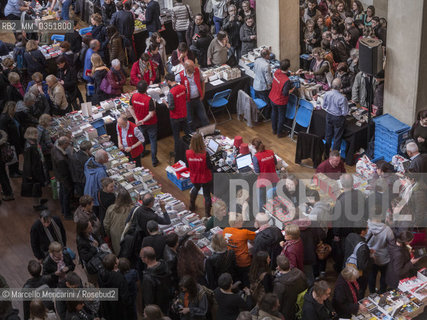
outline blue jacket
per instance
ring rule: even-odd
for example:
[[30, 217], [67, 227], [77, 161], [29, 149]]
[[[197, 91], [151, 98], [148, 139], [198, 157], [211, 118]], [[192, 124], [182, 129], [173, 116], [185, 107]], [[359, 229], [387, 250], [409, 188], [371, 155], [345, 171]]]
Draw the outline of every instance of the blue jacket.
[[146, 10], [144, 23], [146, 24], [146, 30], [149, 32], [156, 32], [161, 28], [160, 15], [160, 8], [159, 3], [153, 0], [148, 3]]
[[91, 57], [94, 52], [91, 48], [87, 49], [86, 54], [84, 59], [83, 78], [85, 80], [89, 82], [93, 82], [93, 79], [89, 76], [86, 75], [86, 71], [92, 69]]
[[106, 167], [103, 165], [95, 161], [94, 157], [92, 157], [85, 163], [84, 172], [86, 180], [84, 191], [84, 194], [92, 196], [94, 200], [94, 206], [99, 206], [98, 197], [98, 191], [101, 190], [101, 180], [107, 176]]

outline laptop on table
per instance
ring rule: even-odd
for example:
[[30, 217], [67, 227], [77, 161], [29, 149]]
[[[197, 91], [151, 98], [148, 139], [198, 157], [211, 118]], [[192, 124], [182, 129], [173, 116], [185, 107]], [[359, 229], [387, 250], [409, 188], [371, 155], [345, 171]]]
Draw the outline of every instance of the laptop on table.
[[253, 171], [251, 170], [253, 169], [249, 166], [252, 164], [252, 157], [251, 153], [245, 155], [237, 157], [236, 160], [237, 170], [238, 168], [239, 173], [244, 173]]

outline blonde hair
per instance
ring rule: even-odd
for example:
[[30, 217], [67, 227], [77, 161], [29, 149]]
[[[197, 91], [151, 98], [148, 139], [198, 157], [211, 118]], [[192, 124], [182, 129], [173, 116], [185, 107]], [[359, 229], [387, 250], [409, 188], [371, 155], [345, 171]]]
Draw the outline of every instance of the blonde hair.
[[190, 143], [190, 149], [194, 151], [197, 154], [201, 154], [205, 153], [206, 150], [202, 135], [199, 133], [197, 133], [193, 135], [193, 136]]
[[34, 82], [41, 81], [43, 81], [43, 75], [39, 72], [35, 72], [31, 77]]
[[285, 230], [285, 234], [289, 236], [294, 240], [295, 240], [299, 239], [300, 235], [300, 230], [298, 226], [299, 225], [293, 224], [288, 224], [290, 225], [286, 225]]
[[34, 127], [28, 127], [25, 132], [24, 137], [27, 140], [37, 140], [38, 138], [38, 130]]
[[38, 49], [38, 45], [36, 41], [34, 40], [29, 40], [26, 45], [26, 51], [30, 52], [31, 51], [37, 50]]
[[315, 55], [315, 54], [319, 55], [319, 57], [323, 58], [324, 56], [324, 50], [322, 48], [318, 47], [316, 49], [315, 47], [312, 51], [312, 54]]
[[16, 110], [16, 102], [14, 101], [7, 101], [3, 109], [2, 113], [7, 113], [10, 117], [11, 115], [12, 117]]
[[46, 82], [51, 82], [49, 83], [56, 84], [58, 82], [58, 78], [57, 80], [56, 76], [52, 75], [48, 75], [46, 78]]
[[55, 241], [54, 241], [50, 243], [49, 247], [49, 251], [50, 253], [55, 252], [61, 251], [62, 250], [62, 246], [59, 242]]
[[92, 19], [97, 23], [99, 24], [102, 23], [102, 18], [100, 14], [98, 13], [94, 13], [93, 15], [92, 13], [91, 19]]
[[92, 69], [92, 73], [98, 68], [104, 66], [106, 66], [105, 65], [100, 55], [95, 53], [91, 56]]
[[8, 76], [8, 80], [12, 85], [15, 84], [19, 83], [20, 81], [20, 77], [18, 73], [14, 72], [10, 72]]
[[216, 252], [223, 252], [227, 250], [227, 242], [224, 237], [222, 233], [217, 233], [212, 237], [211, 244], [212, 249]]
[[240, 227], [244, 220], [243, 221], [243, 216], [241, 213], [231, 212], [229, 214], [229, 223], [230, 227]]
[[218, 199], [220, 200], [215, 201], [212, 206], [212, 215], [218, 218], [217, 214], [221, 212], [227, 211], [227, 207], [226, 203], [222, 200]]
[[39, 123], [41, 126], [46, 128], [47, 127], [50, 125], [52, 118], [49, 114], [42, 114], [39, 118]]
[[352, 281], [356, 280], [359, 276], [360, 275], [358, 270], [354, 267], [350, 265], [347, 265], [341, 272], [342, 277], [347, 281]]
[[2, 64], [5, 68], [9, 68], [13, 66], [14, 62], [15, 61], [11, 58], [6, 58], [2, 60]]

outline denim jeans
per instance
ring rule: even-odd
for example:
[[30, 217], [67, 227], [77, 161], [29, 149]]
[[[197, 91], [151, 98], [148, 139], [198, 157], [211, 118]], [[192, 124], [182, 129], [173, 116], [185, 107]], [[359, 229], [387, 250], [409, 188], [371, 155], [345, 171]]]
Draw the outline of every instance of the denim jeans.
[[263, 113], [266, 119], [269, 119], [271, 115], [271, 111], [272, 107], [271, 106], [272, 104], [269, 98], [269, 90], [259, 91], [255, 90], [255, 97], [261, 99], [268, 104], [266, 106], [264, 109]]
[[[146, 133], [148, 136], [150, 141], [151, 149], [151, 154], [152, 162], [153, 164], [158, 162], [157, 156], [157, 124], [152, 124], [154, 125], [145, 125], [139, 126], [140, 131], [145, 135]], [[144, 144], [144, 151], [145, 149], [145, 142]]]
[[72, 5], [72, 0], [65, 0], [62, 5], [61, 18], [61, 19], [65, 20], [69, 20], [69, 10], [71, 3]]
[[215, 34], [217, 34], [221, 29], [223, 22], [224, 19], [220, 18], [214, 16], [213, 19], [213, 20], [215, 27]]
[[62, 183], [60, 183], [59, 197], [60, 199], [61, 210], [64, 217], [72, 217], [71, 211], [70, 208], [70, 199], [72, 195], [72, 189], [68, 186]]
[[272, 110], [271, 117], [272, 129], [274, 133], [280, 134], [283, 129], [286, 111], [286, 105], [277, 105], [271, 102]]
[[191, 133], [188, 126], [187, 122], [187, 118], [173, 119], [171, 117], [170, 121], [174, 139], [174, 149], [175, 155], [177, 155], [180, 136], [180, 131], [183, 130], [185, 134], [189, 134]]
[[344, 133], [345, 117], [343, 116], [335, 116], [331, 114], [327, 113], [326, 117], [326, 121], [325, 138], [326, 141], [325, 145], [326, 155], [329, 156], [329, 151], [331, 147], [332, 143], [332, 138], [334, 141], [333, 150], [340, 150], [341, 146], [342, 138]]
[[371, 294], [377, 292], [376, 289], [376, 281], [378, 272], [382, 273], [381, 274], [380, 279], [380, 288], [378, 293], [383, 293], [387, 290], [387, 286], [385, 278], [386, 274], [387, 265], [380, 266], [375, 264], [372, 264], [372, 268], [370, 272], [369, 273], [369, 280], [368, 278], [369, 284], [369, 290]]
[[201, 126], [205, 126], [209, 124], [209, 120], [206, 113], [205, 107], [203, 103], [200, 99], [201, 98], [195, 98], [187, 102], [187, 117], [189, 129], [192, 131], [195, 131], [194, 118], [195, 114], [199, 118], [200, 124]]

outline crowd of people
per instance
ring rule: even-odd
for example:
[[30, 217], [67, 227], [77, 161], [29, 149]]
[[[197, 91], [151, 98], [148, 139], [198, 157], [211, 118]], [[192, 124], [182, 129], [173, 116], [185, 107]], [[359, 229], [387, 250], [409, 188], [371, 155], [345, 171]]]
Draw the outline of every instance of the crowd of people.
[[[20, 195], [34, 199], [33, 209], [41, 213], [30, 229], [31, 246], [34, 257], [28, 263], [29, 278], [23, 288], [118, 288], [118, 301], [32, 301], [23, 303], [23, 319], [137, 319], [138, 305], [142, 305], [143, 317], [148, 320], [167, 319], [199, 320], [208, 319], [322, 319], [348, 318], [367, 309], [357, 302], [368, 293], [380, 293], [397, 288], [399, 280], [415, 274], [420, 259], [413, 257], [409, 244], [414, 244], [414, 232], [422, 232], [425, 214], [427, 187], [417, 173], [427, 173], [427, 111], [421, 111], [411, 131], [412, 141], [405, 146], [411, 162], [397, 195], [389, 191], [397, 179], [392, 166], [384, 161], [378, 162], [373, 194], [367, 198], [355, 188], [352, 175], [347, 174], [339, 153], [349, 101], [368, 107], [371, 89], [376, 114], [382, 114], [384, 71], [375, 75], [375, 88], [370, 88], [365, 74], [358, 70], [358, 43], [362, 37], [380, 38], [386, 44], [386, 21], [375, 16], [375, 8], [371, 5], [365, 11], [360, 1], [347, 2], [323, 0], [301, 1], [302, 51], [313, 56], [308, 70], [296, 73], [325, 84], [324, 107], [327, 113], [326, 138], [327, 159], [315, 170], [340, 181], [343, 191], [333, 208], [314, 191], [306, 187], [292, 174], [276, 171], [279, 165], [273, 151], [267, 148], [258, 137], [251, 140], [256, 152], [252, 158], [258, 189], [267, 192], [266, 178], [274, 187], [284, 179], [283, 192], [295, 208], [301, 205], [301, 190], [306, 190], [313, 213], [319, 217], [332, 213], [342, 218], [331, 227], [321, 219], [318, 223], [296, 218], [281, 230], [273, 224], [269, 215], [254, 207], [247, 190], [238, 190], [236, 213], [224, 201], [212, 197], [212, 165], [201, 134], [193, 134], [186, 158], [193, 187], [190, 193], [190, 210], [195, 211], [197, 194], [203, 189], [207, 231], [219, 225], [224, 231], [213, 235], [211, 240], [212, 255], [206, 256], [189, 234], [174, 232], [163, 234], [158, 226], [172, 223], [164, 204], [148, 192], [135, 206], [128, 191], [117, 187], [107, 173], [108, 154], [102, 150], [93, 152], [90, 140], [74, 147], [71, 132], [63, 131], [54, 142], [48, 132], [53, 118], [79, 109], [82, 102], [91, 101], [94, 105], [123, 93], [128, 78], [136, 91], [130, 99], [131, 122], [124, 114], [117, 119], [118, 148], [140, 167], [142, 157], [149, 154], [145, 147], [147, 137], [150, 142], [151, 162], [154, 167], [158, 165], [156, 104], [147, 94], [148, 85], [165, 81], [171, 90], [163, 101], [169, 109], [176, 153], [179, 147], [181, 130], [188, 134], [209, 123], [203, 103], [206, 86], [200, 67], [234, 63], [257, 46], [255, 1], [207, 0], [202, 13], [194, 15], [190, 7], [178, 0], [173, 9], [172, 22], [180, 43], [167, 60], [166, 41], [160, 34], [160, 10], [157, 1], [146, 0], [147, 50], [137, 58], [133, 44], [134, 20], [131, 1], [117, 2], [104, 0], [100, 12], [91, 15], [92, 35], [80, 36], [77, 30], [67, 34], [60, 45], [61, 55], [56, 58], [57, 74], [47, 74], [46, 61], [35, 40], [17, 33], [13, 59], [8, 58], [1, 61], [0, 86], [0, 180], [3, 202], [16, 200], [9, 179], [22, 179]], [[264, 48], [254, 65], [254, 87], [256, 96], [268, 103], [266, 117], [271, 118], [272, 132], [280, 138], [286, 136], [283, 125], [289, 96], [295, 90], [290, 78], [290, 60], [284, 59], [275, 73], [271, 74], [270, 51]], [[53, 174], [60, 185], [59, 192], [62, 219], [49, 211], [43, 193]], [[9, 0], [4, 13], [10, 20], [29, 9], [18, 1]], [[19, 319], [18, 312], [9, 301], [1, 301], [0, 319]], [[76, 253], [71, 248], [62, 220], [73, 220], [76, 230]], [[410, 225], [393, 223], [393, 214], [413, 214]], [[363, 215], [355, 225], [344, 213], [350, 205], [352, 215]], [[68, 18], [71, 1], [63, 1], [62, 18]], [[335, 277], [326, 276], [327, 258], [333, 263]], [[260, 191], [259, 209], [268, 201]], [[86, 83], [85, 98], [77, 84]], [[8, 284], [0, 277], [1, 288]]]

